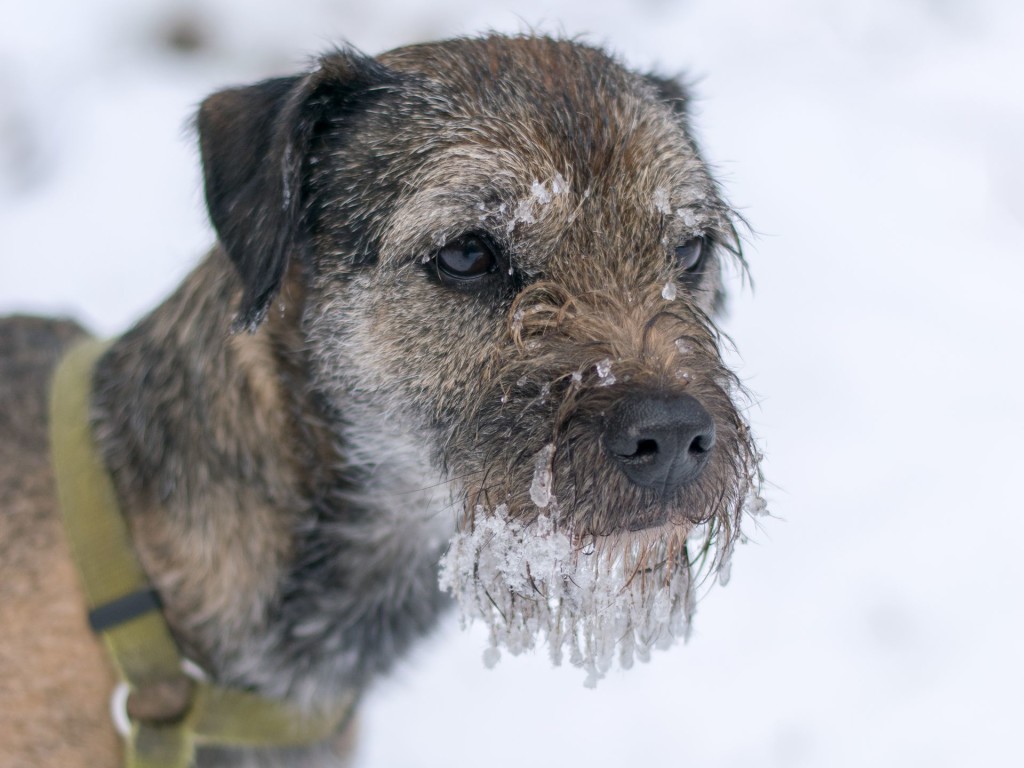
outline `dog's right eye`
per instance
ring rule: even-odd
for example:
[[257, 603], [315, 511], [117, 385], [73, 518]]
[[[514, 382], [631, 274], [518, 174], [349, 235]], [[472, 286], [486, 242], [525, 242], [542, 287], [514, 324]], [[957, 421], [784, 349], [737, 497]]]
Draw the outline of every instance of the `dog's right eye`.
[[493, 249], [483, 238], [475, 235], [466, 235], [444, 245], [435, 255], [435, 262], [439, 277], [445, 282], [464, 283], [481, 279], [494, 272], [497, 262]]

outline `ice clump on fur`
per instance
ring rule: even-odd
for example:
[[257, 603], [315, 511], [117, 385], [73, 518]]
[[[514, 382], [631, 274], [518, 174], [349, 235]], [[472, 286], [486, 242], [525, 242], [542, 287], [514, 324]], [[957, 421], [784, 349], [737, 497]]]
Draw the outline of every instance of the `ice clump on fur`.
[[567, 183], [560, 173], [556, 173], [553, 179], [549, 182], [542, 182], [536, 179], [531, 183], [530, 194], [519, 201], [506, 227], [507, 231], [511, 233], [519, 223], [529, 224], [535, 222], [538, 209], [548, 205], [557, 196], [567, 192]]
[[548, 190], [546, 185], [538, 181], [534, 181], [531, 186], [531, 195], [534, 201], [541, 205], [545, 205], [550, 202], [552, 198], [551, 194]]
[[677, 297], [677, 289], [675, 283], [670, 280], [665, 285], [662, 290], [662, 297], [668, 301], [674, 301]]
[[530, 489], [531, 500], [540, 508], [546, 508], [552, 501], [552, 469], [551, 464], [554, 451], [554, 445], [548, 444], [538, 453], [535, 462], [535, 470]]
[[701, 211], [697, 211], [681, 208], [676, 211], [676, 216], [682, 219], [684, 226], [691, 230], [695, 236], [702, 236], [704, 227], [708, 224], [708, 217]]
[[612, 362], [609, 358], [605, 358], [597, 363], [595, 367], [598, 377], [601, 381], [601, 386], [612, 386], [616, 381], [614, 374], [611, 371]]
[[503, 504], [491, 512], [478, 506], [471, 529], [456, 535], [440, 566], [440, 586], [454, 595], [461, 607], [463, 624], [480, 619], [490, 628], [490, 645], [483, 655], [486, 666], [494, 666], [502, 647], [515, 655], [534, 648], [539, 640], [548, 646], [553, 662], [560, 665], [567, 652], [570, 663], [587, 671], [585, 685], [592, 687], [617, 663], [625, 669], [636, 659], [648, 661], [652, 649], [664, 649], [687, 637], [695, 605], [688, 558], [679, 556], [679, 543], [670, 538], [631, 538], [612, 547], [580, 550], [556, 524], [557, 509], [528, 523], [511, 517]]
[[754, 517], [765, 516], [769, 513], [766, 501], [760, 496], [756, 495], [752, 495], [748, 497], [744, 506], [744, 512]]
[[533, 198], [527, 198], [519, 202], [509, 223], [507, 228], [508, 232], [512, 231], [518, 223], [532, 223], [536, 220], [533, 214], [533, 206], [534, 202]]
[[660, 187], [655, 190], [653, 197], [653, 203], [655, 208], [661, 213], [667, 215], [672, 215], [672, 211], [669, 194], [667, 188]]

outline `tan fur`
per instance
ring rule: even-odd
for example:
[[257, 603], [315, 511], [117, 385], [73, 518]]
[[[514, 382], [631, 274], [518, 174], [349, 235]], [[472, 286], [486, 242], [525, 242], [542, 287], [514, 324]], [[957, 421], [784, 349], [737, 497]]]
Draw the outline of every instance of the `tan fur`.
[[0, 565], [0, 578], [4, 578], [2, 622], [4, 637], [0, 652], [0, 764], [8, 768], [38, 768], [42, 766], [114, 766], [119, 761], [120, 743], [110, 724], [106, 695], [114, 689], [115, 679], [106, 652], [85, 621], [85, 603], [67, 544], [52, 520], [51, 543], [36, 553], [46, 565], [46, 573], [28, 589], [24, 578]]
[[0, 765], [4, 768], [38, 768], [42, 766], [114, 766], [121, 748], [110, 724], [106, 700], [114, 685], [113, 672], [101, 644], [88, 628], [84, 598], [59, 519], [47, 449], [47, 384], [56, 356], [80, 331], [73, 324], [16, 317], [0, 324], [0, 582]]

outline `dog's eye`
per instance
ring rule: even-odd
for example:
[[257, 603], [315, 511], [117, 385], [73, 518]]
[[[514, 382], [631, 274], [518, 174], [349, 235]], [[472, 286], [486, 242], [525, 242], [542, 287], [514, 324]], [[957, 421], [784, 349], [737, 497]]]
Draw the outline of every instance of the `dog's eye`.
[[439, 250], [435, 257], [438, 272], [442, 279], [454, 281], [472, 281], [483, 277], [494, 271], [496, 264], [496, 259], [492, 249], [482, 238], [474, 235], [466, 235], [448, 243]]
[[685, 271], [690, 272], [695, 271], [702, 261], [702, 257], [705, 249], [704, 237], [694, 237], [675, 248], [675, 256], [678, 267]]

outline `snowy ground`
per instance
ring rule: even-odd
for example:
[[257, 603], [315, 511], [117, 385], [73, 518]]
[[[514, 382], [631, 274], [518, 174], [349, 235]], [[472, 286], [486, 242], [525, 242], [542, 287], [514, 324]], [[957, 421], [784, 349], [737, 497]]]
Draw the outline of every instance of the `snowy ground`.
[[482, 665], [483, 636], [449, 626], [372, 695], [364, 713], [364, 766], [680, 765], [702, 766], [1015, 766], [1024, 764], [1019, 732], [1024, 714], [1024, 580], [1021, 428], [1024, 318], [1024, 6], [1011, 0], [750, 0], [522, 2], [510, 11], [467, 0], [403, 3], [243, 0], [138, 3], [127, 0], [4, 0], [0, 19], [0, 311], [72, 312], [105, 334], [122, 329], [182, 277], [210, 241], [187, 118], [201, 97], [214, 88], [292, 69], [306, 56], [343, 37], [371, 52], [408, 42], [491, 28], [562, 30], [608, 44], [634, 65], [697, 75], [703, 145], [757, 233], [748, 250], [757, 292], [737, 292], [728, 328], [742, 351], [741, 372], [763, 400], [752, 416], [765, 451], [773, 514], [736, 557], [731, 584], [701, 602], [691, 642], [585, 691], [578, 670], [550, 668], [545, 657], [505, 659], [492, 671]]

